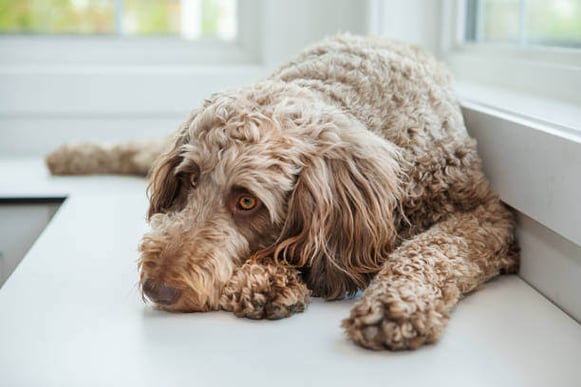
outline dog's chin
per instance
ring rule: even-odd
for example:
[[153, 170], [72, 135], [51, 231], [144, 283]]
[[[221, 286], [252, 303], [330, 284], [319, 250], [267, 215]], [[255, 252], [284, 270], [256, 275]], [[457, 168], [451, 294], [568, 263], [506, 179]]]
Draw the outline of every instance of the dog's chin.
[[165, 305], [157, 303], [153, 303], [154, 307], [159, 310], [167, 312], [176, 313], [185, 313], [208, 312], [220, 309], [218, 307], [214, 307], [208, 304], [199, 305], [195, 305], [186, 303], [179, 303], [172, 305]]
[[177, 313], [185, 313], [206, 312], [219, 310], [219, 306], [218, 302], [210, 302], [210, 300], [200, 301], [194, 291], [184, 291], [179, 298], [173, 304], [162, 303], [146, 298], [156, 309], [168, 312]]

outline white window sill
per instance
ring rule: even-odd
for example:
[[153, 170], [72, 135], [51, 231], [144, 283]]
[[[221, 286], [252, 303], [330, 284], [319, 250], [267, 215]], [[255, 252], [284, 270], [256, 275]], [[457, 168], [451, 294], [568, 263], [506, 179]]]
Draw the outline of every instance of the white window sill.
[[460, 83], [456, 86], [468, 130], [477, 141], [485, 172], [490, 180], [493, 188], [507, 204], [519, 211], [519, 221], [517, 233], [521, 247], [521, 277], [577, 320], [581, 322], [581, 302], [577, 296], [581, 291], [581, 215], [579, 204], [581, 192], [581, 108], [557, 101], [472, 83]]
[[482, 110], [489, 109], [491, 113], [514, 120], [519, 119], [526, 120], [533, 126], [542, 126], [541, 130], [549, 131], [558, 135], [568, 137], [577, 142], [581, 141], [581, 106], [539, 96], [498, 87], [493, 87], [473, 82], [462, 81], [456, 83], [455, 87], [463, 106]]
[[258, 50], [259, 40], [255, 37], [246, 42], [231, 42], [215, 40], [205, 41], [191, 41], [170, 37], [140, 37], [82, 36], [50, 36], [2, 35], [0, 39], [0, 64], [18, 66], [34, 63], [43, 66], [92, 66], [97, 65], [106, 66], [179, 65], [186, 66], [228, 64], [258, 64], [260, 57]]
[[485, 170], [494, 188], [508, 204], [581, 247], [581, 213], [578, 209], [578, 202], [581, 195], [581, 153], [581, 109], [572, 105], [496, 88], [487, 87], [470, 83], [460, 83], [456, 86], [469, 132], [477, 139]]

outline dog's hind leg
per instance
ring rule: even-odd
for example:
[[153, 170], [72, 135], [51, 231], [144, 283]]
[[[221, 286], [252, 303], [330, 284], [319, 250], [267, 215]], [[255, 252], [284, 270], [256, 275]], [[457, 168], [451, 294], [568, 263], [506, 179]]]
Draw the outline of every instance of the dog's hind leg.
[[414, 349], [423, 344], [434, 343], [439, 339], [454, 307], [463, 295], [475, 289], [489, 279], [501, 273], [515, 273], [518, 269], [518, 248], [513, 236], [514, 220], [513, 214], [495, 197], [470, 211], [454, 213], [424, 232], [405, 242], [391, 254], [380, 271], [351, 311], [350, 317], [343, 321], [343, 326], [353, 341], [362, 346], [374, 349]]
[[154, 140], [150, 141], [135, 141], [107, 146], [95, 143], [83, 143], [63, 145], [50, 153], [45, 159], [50, 172], [54, 175], [77, 175], [100, 174], [124, 174], [145, 176], [158, 156], [162, 153], [165, 145], [165, 140]]

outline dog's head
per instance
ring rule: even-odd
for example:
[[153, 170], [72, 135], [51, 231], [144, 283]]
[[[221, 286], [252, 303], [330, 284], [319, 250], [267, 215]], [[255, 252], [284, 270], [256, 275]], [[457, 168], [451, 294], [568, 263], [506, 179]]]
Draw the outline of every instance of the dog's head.
[[163, 309], [175, 311], [205, 311], [219, 308], [220, 292], [236, 268], [251, 257], [268, 257], [302, 268], [308, 285], [316, 294], [330, 298], [337, 298], [366, 285], [395, 243], [393, 212], [398, 200], [398, 155], [394, 146], [366, 130], [357, 120], [304, 91], [277, 83], [266, 82], [252, 89], [214, 96], [181, 127], [171, 149], [162, 156], [153, 170], [149, 188], [150, 200], [149, 217], [151, 229], [143, 238], [140, 247], [140, 282], [144, 294]]

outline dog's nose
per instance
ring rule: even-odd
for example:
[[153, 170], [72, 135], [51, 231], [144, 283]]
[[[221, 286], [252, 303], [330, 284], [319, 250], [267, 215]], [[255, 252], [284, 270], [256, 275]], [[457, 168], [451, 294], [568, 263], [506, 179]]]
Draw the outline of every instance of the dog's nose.
[[143, 291], [148, 298], [154, 302], [158, 304], [165, 305], [171, 305], [175, 303], [179, 297], [181, 292], [177, 289], [168, 285], [162, 283], [160, 284], [151, 279], [147, 279], [143, 284]]

